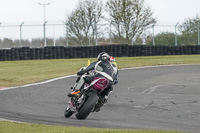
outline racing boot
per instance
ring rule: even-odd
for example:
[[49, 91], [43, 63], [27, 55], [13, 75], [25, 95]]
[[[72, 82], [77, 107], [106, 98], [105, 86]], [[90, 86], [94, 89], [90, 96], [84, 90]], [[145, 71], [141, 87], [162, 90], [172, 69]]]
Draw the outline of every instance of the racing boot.
[[107, 102], [108, 98], [108, 96], [106, 95], [105, 95], [101, 96], [101, 97], [96, 105], [94, 109], [94, 111], [99, 112], [101, 107]]
[[68, 94], [68, 97], [79, 97], [84, 84], [84, 80], [83, 77], [78, 77], [76, 82], [77, 84], [73, 87], [70, 89], [74, 90], [75, 90], [75, 91]]
[[80, 96], [80, 92], [81, 94], [80, 90], [75, 90], [75, 91], [68, 94], [68, 97], [76, 97]]

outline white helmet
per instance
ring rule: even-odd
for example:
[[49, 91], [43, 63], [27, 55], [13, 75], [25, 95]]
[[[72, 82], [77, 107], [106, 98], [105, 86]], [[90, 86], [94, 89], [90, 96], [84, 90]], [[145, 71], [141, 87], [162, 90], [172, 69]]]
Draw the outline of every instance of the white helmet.
[[99, 61], [102, 60], [108, 60], [109, 62], [110, 58], [110, 57], [108, 53], [103, 52], [99, 54], [97, 58]]

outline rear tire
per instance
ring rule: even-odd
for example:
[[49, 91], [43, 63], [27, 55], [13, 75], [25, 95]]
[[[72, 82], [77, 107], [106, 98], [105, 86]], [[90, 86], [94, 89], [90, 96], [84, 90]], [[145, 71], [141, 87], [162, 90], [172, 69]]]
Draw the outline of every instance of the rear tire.
[[95, 106], [98, 101], [98, 97], [96, 93], [94, 92], [90, 92], [88, 97], [81, 109], [80, 109], [76, 115], [76, 118], [79, 119], [86, 119], [92, 110]]

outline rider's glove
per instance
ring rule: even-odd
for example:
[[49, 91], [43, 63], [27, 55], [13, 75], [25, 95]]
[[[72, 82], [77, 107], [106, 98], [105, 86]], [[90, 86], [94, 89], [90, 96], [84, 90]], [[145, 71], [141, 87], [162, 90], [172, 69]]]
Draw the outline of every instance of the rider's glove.
[[77, 75], [83, 75], [85, 73], [83, 71], [79, 71], [78, 73], [77, 71]]
[[116, 80], [115, 79], [114, 84], [117, 84], [118, 82], [118, 80]]

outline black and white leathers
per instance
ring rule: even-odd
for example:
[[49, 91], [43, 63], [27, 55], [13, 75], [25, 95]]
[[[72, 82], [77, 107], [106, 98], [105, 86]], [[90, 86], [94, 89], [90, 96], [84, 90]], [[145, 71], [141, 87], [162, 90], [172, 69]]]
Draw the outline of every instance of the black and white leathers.
[[116, 74], [115, 70], [113, 66], [110, 62], [111, 61], [105, 60], [101, 60], [99, 61], [98, 61], [91, 63], [88, 67], [83, 70], [83, 73], [86, 73], [92, 70], [96, 71], [95, 72], [95, 77], [102, 77], [102, 76], [108, 79], [109, 81], [114, 82], [116, 75]]

